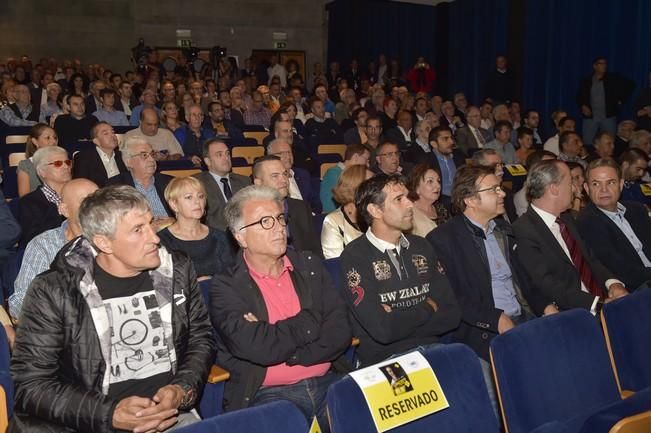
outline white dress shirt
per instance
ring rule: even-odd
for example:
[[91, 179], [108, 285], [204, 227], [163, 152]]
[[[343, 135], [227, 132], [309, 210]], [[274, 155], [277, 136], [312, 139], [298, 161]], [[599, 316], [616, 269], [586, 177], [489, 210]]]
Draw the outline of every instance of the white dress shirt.
[[115, 158], [115, 152], [109, 157], [100, 147], [96, 146], [96, 150], [98, 153], [105, 169], [107, 174], [107, 178], [112, 178], [120, 173]]
[[289, 194], [290, 198], [298, 199], [299, 200], [303, 200], [303, 198], [297, 183], [294, 177], [294, 173], [292, 169], [290, 169], [289, 172], [290, 176], [289, 177]]

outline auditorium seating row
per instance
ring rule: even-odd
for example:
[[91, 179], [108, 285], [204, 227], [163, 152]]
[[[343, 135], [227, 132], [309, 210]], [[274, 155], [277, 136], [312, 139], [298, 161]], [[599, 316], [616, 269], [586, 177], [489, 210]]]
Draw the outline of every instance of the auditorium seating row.
[[[648, 341], [651, 330], [651, 290], [638, 292], [605, 305], [601, 317], [603, 332], [597, 319], [585, 310], [571, 310], [525, 323], [492, 340], [491, 356], [504, 425], [507, 433], [572, 433], [577, 432], [648, 433], [651, 429], [651, 351]], [[449, 403], [449, 408], [396, 428], [395, 433], [411, 433], [427, 431], [464, 433], [469, 432], [496, 433], [500, 431], [490, 403], [478, 358], [467, 346], [453, 342], [428, 350], [423, 354], [435, 373]], [[278, 402], [221, 415], [221, 402], [224, 384], [229, 377], [229, 373], [216, 366], [212, 369], [200, 406], [204, 420], [194, 425], [180, 429], [179, 433], [229, 432], [268, 433], [308, 432], [308, 422], [290, 402]], [[352, 378], [346, 376], [330, 387], [327, 399], [328, 413], [332, 431], [336, 433], [363, 433], [376, 431], [363, 394]], [[9, 371], [9, 350], [4, 332], [0, 332], [0, 398], [13, 401], [13, 385]], [[13, 410], [11, 404], [0, 404], [0, 432], [4, 432]], [[342, 277], [336, 259], [326, 260], [326, 267], [335, 279]], [[203, 286], [204, 297], [208, 286]]]

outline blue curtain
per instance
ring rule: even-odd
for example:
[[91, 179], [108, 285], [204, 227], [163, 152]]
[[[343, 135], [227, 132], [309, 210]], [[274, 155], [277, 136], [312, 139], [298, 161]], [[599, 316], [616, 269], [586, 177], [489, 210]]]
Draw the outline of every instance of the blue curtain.
[[[580, 112], [576, 102], [576, 95], [581, 78], [591, 74], [593, 57], [607, 56], [610, 71], [620, 73], [636, 82], [638, 86], [636, 92], [647, 85], [651, 59], [651, 2], [646, 0], [528, 0], [526, 7], [525, 45], [523, 87], [523, 100], [525, 107], [534, 107], [544, 114], [549, 114], [560, 107], [579, 120]], [[623, 116], [630, 116], [630, 100], [624, 109]], [[547, 117], [544, 124], [548, 125], [552, 122]]]

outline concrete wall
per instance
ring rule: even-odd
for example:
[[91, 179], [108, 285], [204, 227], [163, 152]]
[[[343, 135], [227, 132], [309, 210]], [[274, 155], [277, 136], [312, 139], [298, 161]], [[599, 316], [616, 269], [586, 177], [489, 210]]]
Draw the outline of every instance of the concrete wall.
[[305, 50], [308, 64], [324, 58], [327, 26], [323, 0], [80, 0], [0, 0], [0, 27], [3, 36], [0, 40], [0, 62], [9, 56], [19, 56], [24, 53], [35, 59], [45, 56], [61, 58], [78, 58], [85, 63], [100, 63], [114, 70], [122, 71], [130, 67], [130, 48], [136, 45], [138, 38], [143, 37], [148, 46], [176, 46], [176, 29], [191, 29], [193, 45], [201, 47], [226, 46], [230, 54], [243, 58], [249, 55], [252, 49], [273, 49], [272, 32], [287, 32], [287, 50]]

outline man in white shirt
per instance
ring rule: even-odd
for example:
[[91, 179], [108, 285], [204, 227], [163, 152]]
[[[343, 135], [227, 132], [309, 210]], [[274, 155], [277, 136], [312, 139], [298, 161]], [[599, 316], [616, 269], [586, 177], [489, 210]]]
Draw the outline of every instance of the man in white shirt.
[[545, 142], [544, 146], [544, 150], [549, 151], [553, 153], [558, 156], [560, 153], [559, 139], [560, 135], [564, 132], [574, 132], [575, 130], [576, 123], [574, 119], [568, 116], [566, 116], [559, 120], [558, 127], [558, 133], [554, 136], [550, 138]]
[[597, 315], [605, 302], [624, 296], [628, 293], [623, 284], [592, 253], [586, 246], [575, 225], [573, 218], [565, 212], [570, 208], [573, 196], [573, 186], [569, 168], [565, 163], [557, 160], [547, 160], [531, 166], [525, 185], [531, 204], [527, 212], [512, 225], [517, 243], [516, 254], [524, 275], [529, 279], [531, 290], [542, 296], [541, 301], [531, 306], [538, 315], [549, 313], [554, 307], [563, 310], [574, 308], [584, 308]]
[[177, 160], [184, 156], [182, 148], [172, 132], [166, 129], [159, 128], [160, 120], [157, 112], [151, 108], [144, 108], [140, 115], [140, 127], [127, 132], [125, 135], [125, 140], [133, 136], [145, 136], [148, 142], [156, 152], [156, 160]]
[[280, 80], [281, 87], [286, 88], [287, 86], [287, 73], [286, 69], [283, 65], [279, 64], [279, 58], [277, 54], [272, 55], [270, 60], [271, 66], [267, 69], [267, 73], [269, 78], [268, 84], [270, 84], [274, 76], [278, 76]]

